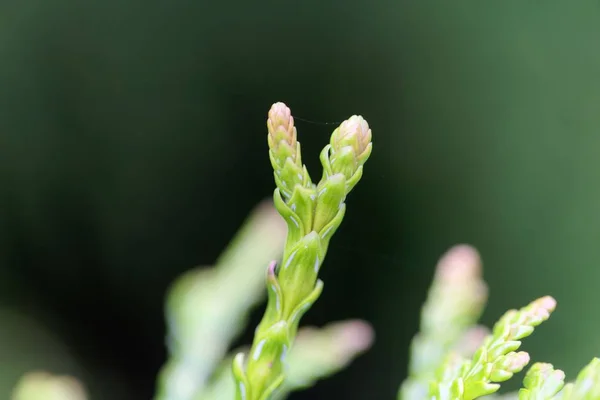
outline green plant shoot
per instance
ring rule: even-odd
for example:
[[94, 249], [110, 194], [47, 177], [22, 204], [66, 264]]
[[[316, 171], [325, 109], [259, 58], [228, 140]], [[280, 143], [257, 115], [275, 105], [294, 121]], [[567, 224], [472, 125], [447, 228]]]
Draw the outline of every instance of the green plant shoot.
[[274, 263], [268, 268], [266, 280], [268, 299], [265, 313], [255, 332], [253, 344], [247, 356], [240, 352], [233, 361], [233, 370], [236, 381], [236, 399], [241, 400], [266, 400], [272, 398], [285, 380], [286, 357], [293, 344], [301, 317], [319, 297], [323, 288], [323, 282], [318, 279], [319, 270], [325, 258], [330, 239], [342, 222], [346, 209], [345, 198], [361, 178], [364, 165], [372, 152], [371, 131], [366, 121], [361, 116], [353, 116], [344, 122], [332, 133], [330, 143], [323, 150], [320, 157], [323, 168], [322, 178], [317, 184], [313, 183], [301, 158], [301, 148], [290, 109], [284, 103], [275, 103], [270, 109], [267, 119], [269, 154], [276, 185], [273, 198], [276, 209], [286, 222], [288, 230], [282, 262], [277, 268]]

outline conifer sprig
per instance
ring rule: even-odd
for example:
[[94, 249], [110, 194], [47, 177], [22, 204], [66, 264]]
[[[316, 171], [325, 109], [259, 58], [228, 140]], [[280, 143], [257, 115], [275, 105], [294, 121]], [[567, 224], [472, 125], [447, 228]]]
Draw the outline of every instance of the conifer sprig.
[[318, 298], [323, 288], [323, 282], [318, 279], [319, 270], [325, 258], [330, 239], [340, 225], [345, 214], [345, 200], [347, 195], [361, 178], [363, 166], [371, 152], [371, 131], [366, 121], [360, 116], [354, 116], [341, 124], [332, 134], [330, 144], [320, 153], [324, 171], [320, 182], [316, 185], [312, 183], [307, 171], [301, 160], [301, 150], [291, 111], [284, 103], [275, 103], [270, 110], [267, 119], [269, 154], [275, 177], [274, 205], [287, 224], [288, 232], [282, 261], [279, 266], [272, 265], [267, 269], [266, 280], [268, 295], [267, 308], [261, 321], [256, 330], [252, 347], [248, 355], [240, 352], [234, 359], [233, 370], [236, 381], [236, 395], [238, 400], [266, 400], [271, 398], [284, 381], [287, 355], [294, 341], [300, 319]]
[[516, 352], [521, 344], [520, 340], [530, 335], [539, 324], [548, 319], [551, 313], [556, 308], [556, 302], [550, 295], [536, 300], [520, 310], [511, 310], [504, 314], [494, 327], [491, 335], [487, 337], [483, 344], [476, 352], [472, 359], [464, 361], [459, 369], [442, 364], [441, 371], [450, 370], [459, 372], [449, 376], [438, 375], [438, 380], [433, 382], [430, 388], [430, 394], [434, 399], [443, 400], [452, 400], [456, 399], [469, 400], [494, 393], [500, 388], [500, 383], [509, 379], [516, 373], [520, 372], [529, 362], [529, 355], [525, 352]]
[[581, 370], [576, 379], [575, 382], [566, 384], [562, 390], [555, 398], [557, 400], [596, 400], [600, 399], [600, 358], [593, 358], [591, 362]]
[[440, 259], [436, 268], [434, 279], [426, 301], [422, 308], [420, 332], [415, 336], [411, 344], [409, 370], [409, 376], [401, 386], [398, 397], [404, 400], [421, 400], [428, 396], [429, 384], [438, 368], [449, 351], [456, 350], [470, 357], [474, 348], [478, 347], [487, 331], [479, 327], [473, 327], [480, 315], [487, 299], [487, 286], [482, 278], [481, 260], [476, 250], [469, 245], [459, 245], [452, 248]]
[[556, 394], [563, 388], [565, 376], [564, 372], [560, 370], [555, 370], [551, 364], [547, 363], [535, 363], [529, 369], [523, 381], [524, 388], [520, 389], [518, 395], [519, 400], [548, 400], [553, 399]]

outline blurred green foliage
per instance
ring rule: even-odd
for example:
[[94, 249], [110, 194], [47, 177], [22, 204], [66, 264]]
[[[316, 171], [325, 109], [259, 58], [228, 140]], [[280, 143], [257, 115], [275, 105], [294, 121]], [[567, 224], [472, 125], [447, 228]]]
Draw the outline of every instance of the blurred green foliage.
[[[347, 205], [353, 209], [331, 245], [323, 278], [327, 285], [318, 306], [306, 316], [307, 324], [358, 316], [372, 321], [378, 334], [375, 348], [341, 375], [293, 398], [328, 399], [331, 393], [350, 398], [392, 397], [405, 373], [408, 344], [418, 325], [418, 315], [437, 256], [452, 243], [470, 242], [481, 250], [492, 298], [483, 320], [493, 322], [503, 311], [546, 293], [558, 299], [560, 312], [528, 343], [532, 359], [553, 362], [572, 376], [600, 344], [590, 333], [600, 329], [597, 313], [600, 248], [599, 178], [600, 126], [600, 4], [595, 1], [528, 0], [445, 2], [439, 0], [387, 2], [244, 2], [96, 0], [87, 2], [27, 0], [0, 3], [0, 284], [2, 304], [28, 314], [60, 338], [86, 373], [96, 377], [89, 386], [94, 399], [146, 399], [152, 395], [154, 378], [164, 358], [163, 294], [173, 278], [194, 265], [211, 264], [254, 204], [271, 193], [272, 182], [266, 144], [265, 111], [273, 101], [285, 101], [298, 116], [318, 123], [296, 122], [303, 133], [304, 158], [309, 167], [318, 163], [318, 149], [332, 128], [327, 124], [358, 112], [370, 121], [377, 150], [359, 190]], [[2, 317], [0, 326], [26, 349], [39, 339], [19, 333], [23, 323]], [[9, 366], [24, 361], [23, 353], [1, 352], [1, 362]], [[50, 356], [41, 350], [26, 368], [43, 368]], [[78, 373], [73, 365], [60, 372]]]

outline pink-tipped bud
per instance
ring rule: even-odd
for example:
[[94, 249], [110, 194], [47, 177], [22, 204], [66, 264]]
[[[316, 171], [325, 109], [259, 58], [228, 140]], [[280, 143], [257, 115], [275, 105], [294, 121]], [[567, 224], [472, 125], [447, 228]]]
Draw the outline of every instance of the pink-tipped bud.
[[537, 325], [543, 321], [547, 320], [555, 309], [557, 304], [556, 300], [550, 296], [544, 296], [534, 301], [529, 305], [522, 310], [522, 316], [528, 324], [533, 325]]
[[342, 347], [345, 354], [355, 355], [363, 352], [370, 348], [373, 343], [375, 335], [373, 328], [367, 322], [360, 320], [351, 320], [347, 321], [341, 322], [335, 327], [340, 330], [337, 332], [340, 346]]
[[371, 148], [372, 133], [366, 120], [361, 116], [354, 115], [342, 123], [333, 133], [331, 137], [331, 145], [335, 153], [338, 152], [345, 147], [352, 147], [355, 157], [361, 165], [370, 154]]
[[269, 111], [267, 125], [269, 134], [268, 139], [269, 147], [275, 151], [277, 150], [282, 142], [286, 144], [293, 150], [296, 148], [297, 132], [294, 124], [294, 120], [291, 115], [291, 111], [283, 102], [274, 103]]
[[304, 362], [314, 363], [315, 370], [324, 369], [324, 370], [339, 369], [348, 364], [352, 360], [369, 349], [372, 345], [374, 341], [375, 333], [371, 325], [365, 321], [359, 320], [345, 320], [331, 323], [324, 328], [304, 327], [298, 332], [295, 349], [301, 349]]
[[549, 296], [544, 296], [536, 301], [537, 306], [536, 308], [544, 317], [555, 310], [557, 303], [555, 299], [553, 297]]
[[552, 379], [558, 381], [564, 381], [565, 377], [565, 373], [561, 370], [555, 370], [552, 364], [548, 363], [537, 363], [532, 366], [531, 371], [537, 373], [542, 382], [548, 380]]
[[462, 281], [469, 281], [480, 278], [482, 272], [480, 256], [476, 249], [471, 246], [462, 244], [454, 246], [444, 254], [438, 263], [436, 273], [436, 277], [445, 281], [453, 282]]
[[507, 354], [503, 364], [504, 369], [511, 372], [516, 373], [520, 372], [530, 361], [530, 357], [528, 353], [523, 351], [519, 351], [521, 352], [511, 353]]
[[471, 299], [482, 306], [487, 299], [488, 289], [482, 278], [482, 266], [480, 256], [478, 252], [474, 247], [464, 244], [453, 246], [444, 254], [439, 261], [436, 270], [435, 277], [436, 283], [441, 285], [449, 290], [459, 290], [463, 298], [468, 295]]

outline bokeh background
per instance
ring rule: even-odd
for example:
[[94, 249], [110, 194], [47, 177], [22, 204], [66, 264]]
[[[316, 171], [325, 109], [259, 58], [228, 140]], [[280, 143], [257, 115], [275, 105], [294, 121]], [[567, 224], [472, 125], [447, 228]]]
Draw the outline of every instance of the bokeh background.
[[[319, 175], [318, 153], [337, 123], [355, 113], [365, 116], [373, 129], [374, 149], [360, 184], [348, 199], [349, 212], [330, 249], [323, 275], [326, 291], [304, 320], [312, 325], [355, 316], [372, 322], [378, 334], [374, 348], [345, 371], [292, 399], [330, 399], [333, 394], [350, 399], [393, 398], [406, 370], [409, 340], [417, 329], [418, 314], [438, 257], [454, 243], [470, 242], [482, 252], [491, 298], [483, 319], [490, 324], [506, 309], [520, 306], [545, 293], [558, 298], [558, 312], [524, 345], [534, 359], [553, 362], [572, 376], [599, 351], [600, 212], [600, 5], [597, 1], [523, 0], [485, 1], [246, 1], [27, 0], [0, 3], [0, 398], [8, 398], [11, 387], [25, 370], [44, 368], [83, 379], [95, 399], [147, 399], [152, 397], [155, 376], [165, 357], [163, 310], [164, 291], [175, 277], [195, 265], [211, 265], [253, 206], [272, 193], [273, 185], [266, 145], [266, 113], [273, 101], [286, 101], [296, 116], [306, 164]], [[251, 328], [240, 341], [251, 339]]]

